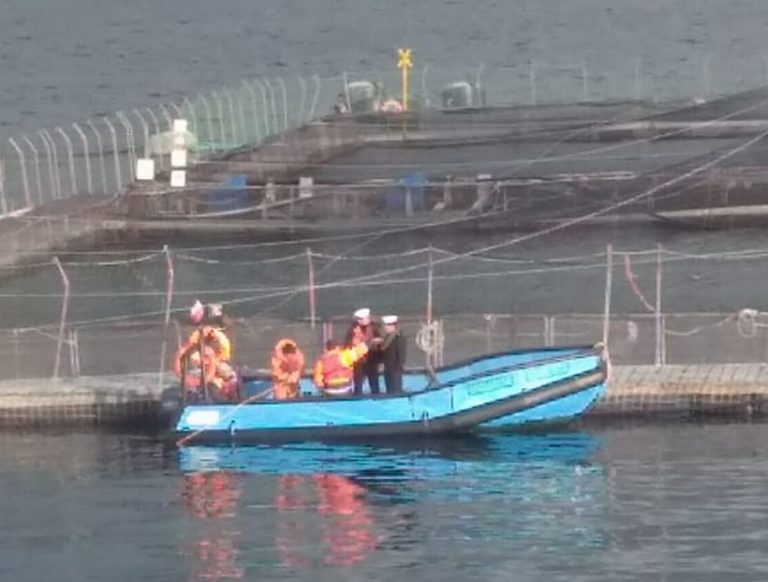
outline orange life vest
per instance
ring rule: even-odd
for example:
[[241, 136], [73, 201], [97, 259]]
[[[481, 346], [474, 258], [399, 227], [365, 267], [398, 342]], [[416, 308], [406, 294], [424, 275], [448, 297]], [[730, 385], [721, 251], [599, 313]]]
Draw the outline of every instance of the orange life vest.
[[353, 381], [353, 369], [345, 365], [342, 361], [341, 353], [339, 349], [334, 349], [327, 352], [321, 357], [320, 362], [322, 369], [322, 386], [326, 388], [339, 388], [351, 385]]

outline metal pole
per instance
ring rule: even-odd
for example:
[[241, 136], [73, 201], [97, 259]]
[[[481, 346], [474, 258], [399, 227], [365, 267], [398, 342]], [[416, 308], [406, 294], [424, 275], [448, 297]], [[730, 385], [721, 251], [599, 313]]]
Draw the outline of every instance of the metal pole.
[[635, 60], [635, 73], [634, 77], [635, 83], [635, 99], [640, 102], [641, 96], [641, 60], [639, 56]]
[[200, 94], [198, 98], [203, 104], [205, 111], [207, 122], [206, 133], [206, 137], [209, 144], [209, 148], [213, 149], [212, 148], [213, 138], [213, 133], [211, 129], [212, 121], [212, 115], [209, 101], [204, 95]]
[[313, 77], [315, 84], [315, 91], [313, 96], [312, 103], [310, 111], [308, 115], [308, 121], [312, 121], [316, 113], [317, 107], [319, 101], [319, 97], [321, 89], [321, 80], [318, 74]]
[[265, 139], [271, 135], [271, 126], [269, 122], [269, 108], [267, 96], [267, 91], [261, 81], [257, 79], [252, 80], [259, 88], [261, 93], [264, 118], [265, 134]]
[[[32, 207], [32, 205], [29, 187], [25, 156], [22, 149], [18, 145], [16, 141], [10, 137], [9, 142], [19, 155], [19, 161], [21, 168], [23, 185], [27, 207]], [[2, 206], [3, 214], [8, 213], [7, 203], [4, 195], [2, 198]]]
[[37, 148], [27, 135], [23, 135], [22, 138], [28, 146], [32, 152], [35, 168], [35, 174], [38, 193], [38, 201], [41, 205], [43, 202], [42, 178], [39, 155]]
[[126, 140], [128, 152], [129, 164], [129, 176], [128, 183], [132, 182], [135, 174], [136, 163], [135, 140], [133, 126], [123, 112], [119, 111], [115, 113], [122, 126], [126, 135]]
[[316, 326], [316, 319], [317, 315], [316, 310], [316, 298], [315, 273], [311, 248], [307, 247], [306, 252], [308, 264], [308, 292], [311, 328], [314, 330]]
[[255, 90], [251, 84], [244, 80], [243, 85], [252, 98], [253, 123], [255, 130], [255, 143], [258, 144], [262, 141], [262, 134], [260, 125], [259, 120], [259, 115], [257, 103], [257, 98]]
[[662, 300], [661, 296], [662, 282], [662, 260], [663, 248], [659, 242], [657, 250], [656, 273], [656, 297], [655, 308], [656, 330], [656, 339], [655, 364], [658, 368], [663, 362], [663, 343], [662, 308]]
[[277, 77], [277, 81], [280, 86], [282, 94], [283, 110], [283, 119], [284, 131], [287, 131], [289, 127], [288, 100], [287, 99], [287, 88], [284, 81], [281, 77]]
[[602, 342], [606, 348], [608, 347], [610, 328], [611, 309], [612, 289], [613, 267], [613, 254], [612, 245], [608, 244], [606, 248], [606, 274], [605, 289], [604, 310]]
[[428, 280], [426, 315], [427, 321], [430, 325], [433, 320], [433, 275], [434, 271], [433, 262], [433, 248], [431, 244], [428, 247], [428, 275], [427, 282]]
[[96, 137], [99, 156], [103, 191], [103, 194], [107, 194], [108, 190], [106, 169], [106, 165], [104, 157], [103, 141], [100, 133], [92, 121], [88, 120], [87, 123], [95, 135]]
[[113, 148], [116, 177], [116, 184], [118, 193], [122, 191], [122, 182], [117, 137], [116, 131], [110, 120], [106, 116], [102, 119], [108, 127], [111, 134]]
[[344, 87], [344, 92], [346, 103], [347, 108], [347, 112], [351, 113], [352, 110], [351, 105], [351, 100], [349, 86], [348, 78], [348, 74], [345, 70], [342, 74], [342, 79]]
[[42, 132], [38, 132], [38, 135], [40, 138], [46, 151], [48, 162], [48, 166], [49, 182], [51, 193], [51, 199], [57, 199], [56, 187], [54, 174], [53, 157], [50, 145], [42, 134]]
[[142, 131], [144, 139], [144, 149], [143, 154], [144, 158], [148, 158], [154, 153], [150, 151], [150, 138], [149, 127], [146, 121], [138, 109], [133, 110], [134, 115], [138, 118], [142, 127]]
[[241, 87], [238, 92], [237, 105], [239, 121], [241, 129], [243, 136], [242, 145], [250, 145], [251, 140], [248, 134], [247, 126], [246, 122], [244, 106], [245, 97], [243, 93], [243, 89]]
[[280, 133], [278, 121], [277, 108], [274, 88], [270, 82], [265, 78], [264, 83], [269, 93], [272, 117], [272, 126], [274, 129], [274, 133], [276, 134]]
[[57, 147], [49, 132], [46, 130], [39, 131], [39, 133], [43, 139], [47, 142], [51, 149], [52, 155], [55, 179], [56, 181], [55, 186], [56, 198], [61, 200], [62, 196], [60, 172]]
[[174, 289], [175, 272], [171, 254], [168, 245], [164, 245], [162, 252], [165, 256], [167, 269], [167, 288], [165, 304], [163, 340], [161, 350], [161, 358], [158, 379], [158, 386], [162, 385], [163, 376], [165, 371], [167, 350], [167, 336], [170, 323], [171, 308], [172, 304]]
[[537, 103], [536, 80], [536, 69], [535, 62], [531, 60], [529, 71], [529, 78], [531, 98], [531, 104], [535, 106]]
[[429, 64], [425, 63], [422, 70], [422, 76], [421, 80], [422, 88], [422, 99], [424, 107], [430, 107], [430, 100], [428, 95], [427, 86], [427, 75], [429, 68]]
[[70, 176], [71, 180], [71, 195], [74, 196], [78, 194], [75, 171], [74, 158], [73, 145], [69, 136], [65, 133], [61, 127], [57, 127], [56, 130], [62, 137], [66, 145], [68, 158]]
[[4, 216], [8, 211], [7, 199], [6, 201], [5, 185], [6, 163], [4, 158], [0, 158], [0, 210]]
[[[143, 108], [148, 114], [154, 126], [154, 137], [162, 144], [163, 143], [162, 128], [158, 118], [152, 109], [148, 107]], [[158, 158], [159, 166], [161, 170], [165, 168], [164, 152], [161, 144], [160, 151], [155, 152]], [[132, 170], [132, 172], [136, 170]]]
[[583, 98], [585, 102], [589, 102], [589, 96], [588, 75], [588, 71], [586, 62], [583, 58], [581, 64], [582, 74], [583, 94]]
[[303, 125], [307, 121], [304, 114], [306, 106], [307, 90], [306, 81], [300, 76], [298, 76], [298, 79], [301, 91], [300, 110], [298, 118], [299, 123]]
[[216, 91], [212, 91], [211, 94], [215, 101], [217, 106], [218, 118], [219, 132], [221, 140], [220, 148], [222, 151], [226, 150], [226, 138], [224, 116], [224, 112], [222, 103], [220, 95]]
[[232, 132], [232, 145], [237, 148], [240, 144], [238, 137], [238, 133], [236, 125], [235, 116], [234, 100], [231, 93], [227, 87], [223, 87], [221, 91], [225, 98], [226, 98], [229, 111], [230, 123], [231, 128]]
[[87, 183], [87, 191], [89, 195], [93, 195], [93, 185], [89, 146], [86, 134], [77, 123], [72, 123], [73, 127], [80, 137], [83, 145], [84, 158], [85, 162]]
[[53, 263], [57, 268], [61, 276], [63, 286], [64, 294], [61, 311], [59, 330], [53, 375], [54, 379], [58, 379], [59, 375], [62, 348], [63, 344], [69, 303], [70, 291], [70, 281], [59, 260], [58, 257], [53, 257]]
[[192, 130], [196, 135], [199, 135], [200, 130], [198, 126], [197, 118], [193, 103], [186, 97], [185, 97], [182, 103], [182, 107], [187, 107], [192, 123]]

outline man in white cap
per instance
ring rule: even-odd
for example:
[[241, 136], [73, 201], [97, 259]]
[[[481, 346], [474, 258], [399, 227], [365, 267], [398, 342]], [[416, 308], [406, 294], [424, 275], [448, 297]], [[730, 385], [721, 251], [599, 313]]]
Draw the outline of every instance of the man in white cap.
[[405, 367], [406, 351], [406, 340], [399, 327], [398, 322], [398, 317], [394, 315], [389, 315], [382, 317], [384, 336], [381, 348], [384, 367], [384, 373], [385, 385], [387, 394], [397, 394], [402, 393], [402, 378]]
[[371, 309], [362, 307], [354, 312], [354, 319], [346, 335], [345, 343], [348, 348], [354, 348], [365, 342], [369, 347], [368, 355], [356, 363], [354, 369], [354, 395], [362, 395], [364, 381], [367, 376], [371, 394], [380, 394], [378, 369], [381, 362], [381, 352], [379, 348], [381, 342], [380, 331], [371, 323]]

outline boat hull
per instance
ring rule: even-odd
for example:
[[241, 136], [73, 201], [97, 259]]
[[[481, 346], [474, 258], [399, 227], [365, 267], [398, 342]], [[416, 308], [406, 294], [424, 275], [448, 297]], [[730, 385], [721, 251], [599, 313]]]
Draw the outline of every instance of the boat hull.
[[605, 381], [605, 371], [602, 359], [591, 347], [506, 353], [480, 358], [437, 370], [438, 386], [428, 390], [414, 391], [412, 381], [407, 394], [344, 398], [305, 397], [294, 401], [261, 401], [248, 404], [218, 404], [190, 405], [184, 409], [176, 427], [177, 435], [201, 442], [273, 442], [384, 437], [402, 435], [436, 435], [466, 432], [485, 427], [492, 428], [567, 418], [580, 414], [598, 396]]

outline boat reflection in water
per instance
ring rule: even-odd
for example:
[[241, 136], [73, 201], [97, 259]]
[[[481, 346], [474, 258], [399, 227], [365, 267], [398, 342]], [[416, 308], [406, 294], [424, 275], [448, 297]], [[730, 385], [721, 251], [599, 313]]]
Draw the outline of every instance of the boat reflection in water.
[[[361, 446], [311, 443], [278, 447], [238, 447], [192, 446], [178, 449], [187, 492], [185, 498], [194, 515], [206, 525], [217, 525], [213, 537], [197, 545], [200, 577], [243, 577], [243, 567], [238, 565], [239, 549], [251, 555], [263, 537], [271, 539], [268, 562], [277, 558], [283, 567], [305, 570], [322, 566], [350, 567], [364, 562], [378, 552], [411, 553], [412, 560], [427, 541], [425, 532], [437, 526], [465, 539], [487, 535], [491, 529], [496, 540], [513, 540], [516, 545], [536, 542], [570, 546], [603, 544], [598, 526], [605, 486], [602, 466], [591, 461], [600, 444], [597, 438], [585, 433], [555, 433], [547, 435], [495, 435]], [[267, 513], [241, 520], [243, 530], [253, 532], [241, 534], [233, 524], [244, 507], [266, 507]], [[435, 514], [449, 523], [437, 525]], [[475, 519], [462, 519], [475, 512]], [[242, 500], [244, 486], [247, 500]]]

